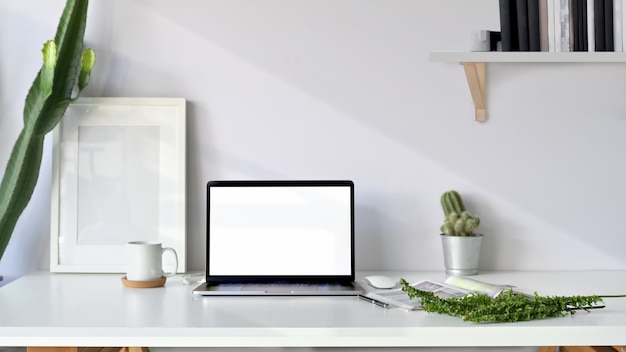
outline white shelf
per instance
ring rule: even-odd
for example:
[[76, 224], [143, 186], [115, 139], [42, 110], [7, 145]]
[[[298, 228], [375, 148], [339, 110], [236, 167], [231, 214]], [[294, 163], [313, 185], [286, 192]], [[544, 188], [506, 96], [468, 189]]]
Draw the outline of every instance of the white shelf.
[[626, 52], [431, 52], [429, 55], [429, 60], [435, 62], [450, 62], [459, 63], [463, 65], [472, 98], [475, 108], [475, 120], [481, 122], [486, 121], [486, 63], [619, 63], [626, 62]]
[[626, 62], [626, 52], [431, 52], [429, 55], [429, 60], [435, 62], [459, 62], [512, 63], [595, 63]]

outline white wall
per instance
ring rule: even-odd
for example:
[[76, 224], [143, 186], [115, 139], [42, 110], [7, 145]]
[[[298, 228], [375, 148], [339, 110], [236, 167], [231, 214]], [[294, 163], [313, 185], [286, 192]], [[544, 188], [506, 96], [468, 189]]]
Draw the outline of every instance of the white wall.
[[[212, 179], [257, 179], [346, 178], [356, 181], [357, 269], [442, 270], [438, 229], [443, 216], [438, 202], [441, 192], [454, 187], [464, 194], [470, 211], [482, 217], [481, 230], [487, 236], [481, 269], [626, 269], [626, 231], [622, 225], [626, 194], [623, 177], [626, 172], [626, 100], [624, 94], [626, 64], [490, 64], [488, 68], [488, 123], [473, 122], [473, 107], [461, 65], [427, 61], [429, 51], [467, 50], [471, 29], [499, 29], [498, 2], [494, 0], [246, 0], [112, 0], [91, 2], [85, 42], [99, 55], [91, 83], [84, 96], [181, 97], [188, 99], [188, 268], [199, 270], [204, 267], [205, 182]], [[64, 2], [59, 0], [0, 0], [0, 166], [5, 164], [20, 128], [24, 97], [40, 65], [40, 50], [44, 41], [53, 37]], [[0, 273], [11, 278], [37, 268], [48, 269], [51, 153], [48, 145], [36, 194], [20, 221], [6, 255], [0, 263]]]

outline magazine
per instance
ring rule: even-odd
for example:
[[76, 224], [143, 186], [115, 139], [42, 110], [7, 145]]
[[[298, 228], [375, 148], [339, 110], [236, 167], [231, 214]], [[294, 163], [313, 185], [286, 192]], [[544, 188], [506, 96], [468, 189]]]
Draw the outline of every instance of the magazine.
[[[504, 291], [512, 289], [516, 292], [532, 297], [533, 295], [519, 290], [510, 285], [495, 285], [463, 277], [452, 277], [447, 278], [444, 283], [427, 280], [422, 280], [410, 285], [419, 290], [432, 292], [437, 296], [441, 298], [460, 297], [475, 292], [482, 293], [494, 298]], [[422, 310], [420, 298], [410, 299], [406, 293], [400, 288], [388, 291], [376, 291], [367, 293], [365, 296], [384, 303], [390, 307], [400, 308], [408, 310]]]

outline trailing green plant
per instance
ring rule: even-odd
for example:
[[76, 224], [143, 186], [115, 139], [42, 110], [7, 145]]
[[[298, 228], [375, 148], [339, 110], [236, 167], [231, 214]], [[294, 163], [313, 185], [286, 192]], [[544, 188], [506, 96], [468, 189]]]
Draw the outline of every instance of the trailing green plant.
[[440, 229], [443, 234], [454, 236], [469, 236], [473, 234], [475, 229], [480, 225], [480, 218], [476, 216], [472, 216], [467, 210], [461, 195], [456, 190], [449, 190], [451, 191], [444, 192], [441, 197], [441, 204], [445, 215], [444, 222]]
[[90, 49], [83, 50], [83, 41], [86, 23], [88, 0], [67, 0], [59, 22], [54, 40], [48, 40], [42, 48], [43, 64], [27, 94], [23, 115], [23, 127], [14, 145], [0, 185], [0, 260], [9, 242], [17, 221], [30, 200], [37, 182], [43, 153], [44, 136], [53, 129], [62, 118], [69, 104], [76, 99], [87, 85], [95, 62], [95, 53]]
[[494, 298], [485, 294], [475, 293], [460, 297], [442, 298], [436, 296], [431, 292], [419, 290], [411, 286], [405, 279], [401, 279], [402, 290], [408, 294], [410, 299], [421, 299], [421, 304], [425, 311], [433, 313], [445, 314], [461, 318], [466, 321], [485, 323], [510, 322], [524, 321], [554, 317], [559, 317], [574, 313], [581, 309], [588, 309], [595, 305], [603, 303], [602, 298], [611, 297], [625, 297], [623, 296], [539, 296], [536, 292], [532, 298], [510, 290], [504, 290]]

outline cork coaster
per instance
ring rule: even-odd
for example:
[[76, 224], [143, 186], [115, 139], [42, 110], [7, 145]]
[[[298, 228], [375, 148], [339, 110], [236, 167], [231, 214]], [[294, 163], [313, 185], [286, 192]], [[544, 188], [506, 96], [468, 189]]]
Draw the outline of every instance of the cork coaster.
[[121, 278], [122, 282], [125, 287], [134, 288], [151, 288], [160, 287], [164, 286], [164, 285], [166, 281], [166, 277], [162, 277], [159, 279], [144, 281], [136, 281], [128, 280], [125, 276]]

